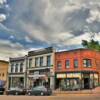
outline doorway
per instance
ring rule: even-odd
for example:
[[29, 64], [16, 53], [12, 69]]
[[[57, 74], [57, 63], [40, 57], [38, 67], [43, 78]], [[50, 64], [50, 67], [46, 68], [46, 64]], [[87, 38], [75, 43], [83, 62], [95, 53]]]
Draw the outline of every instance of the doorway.
[[84, 78], [84, 89], [89, 89], [90, 87], [90, 83], [89, 85], [90, 81], [89, 78]]

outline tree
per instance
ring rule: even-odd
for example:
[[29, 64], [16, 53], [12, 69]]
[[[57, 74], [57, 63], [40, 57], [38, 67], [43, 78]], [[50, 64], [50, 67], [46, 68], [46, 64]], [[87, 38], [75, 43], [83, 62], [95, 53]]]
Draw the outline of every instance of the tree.
[[92, 39], [90, 41], [84, 40], [82, 40], [82, 45], [86, 48], [87, 48], [95, 50], [100, 51], [100, 46], [99, 42]]

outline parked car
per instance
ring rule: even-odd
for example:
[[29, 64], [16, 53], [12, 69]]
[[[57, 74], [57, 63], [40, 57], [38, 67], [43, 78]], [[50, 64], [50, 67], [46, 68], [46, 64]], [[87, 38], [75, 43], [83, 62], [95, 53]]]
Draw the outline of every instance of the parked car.
[[6, 91], [6, 94], [9, 95], [25, 95], [26, 94], [26, 90], [24, 89], [23, 89], [16, 87], [12, 88], [14, 87], [12, 87]]
[[77, 91], [81, 89], [79, 85], [76, 85], [72, 86], [67, 86], [66, 88], [62, 88], [63, 91]]
[[35, 87], [29, 90], [27, 90], [27, 94], [30, 95], [42, 95], [40, 96], [47, 95], [51, 95], [52, 94], [52, 90], [49, 88], [47, 88], [43, 86], [38, 86], [36, 87]]
[[0, 86], [0, 95], [3, 95], [5, 90], [5, 88]]

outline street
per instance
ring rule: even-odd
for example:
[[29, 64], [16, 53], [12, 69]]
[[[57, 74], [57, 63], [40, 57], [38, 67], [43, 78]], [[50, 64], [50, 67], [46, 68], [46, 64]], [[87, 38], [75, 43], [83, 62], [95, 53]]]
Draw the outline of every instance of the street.
[[100, 95], [99, 94], [95, 95], [76, 95], [72, 94], [74, 95], [59, 96], [10, 96], [2, 95], [0, 96], [0, 100], [100, 100]]

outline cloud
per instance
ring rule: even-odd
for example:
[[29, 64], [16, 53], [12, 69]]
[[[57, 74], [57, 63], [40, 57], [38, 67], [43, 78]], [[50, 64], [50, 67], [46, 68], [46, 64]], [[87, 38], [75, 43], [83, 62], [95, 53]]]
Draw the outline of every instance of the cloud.
[[[6, 2], [7, 3], [5, 8], [4, 6], [4, 9], [7, 9], [8, 13], [4, 10], [2, 11], [7, 13], [2, 13], [0, 14], [4, 14], [0, 17], [1, 22], [0, 25], [0, 30], [2, 34], [3, 31], [6, 35], [7, 32], [9, 36], [6, 36], [5, 40], [10, 41], [11, 45], [5, 45], [8, 43], [2, 44], [3, 49], [4, 47], [11, 48], [13, 52], [15, 49], [13, 48], [18, 48], [22, 50], [24, 49], [27, 50], [27, 48], [39, 48], [49, 46], [53, 46], [59, 48], [74, 48], [79, 46], [80, 48], [82, 39], [90, 39], [91, 36], [90, 33], [94, 34], [98, 34], [98, 38], [99, 36], [100, 30], [99, 25], [100, 27], [100, 0], [11, 0], [13, 1], [7, 0], [1, 0], [0, 3], [5, 5]], [[4, 37], [4, 34], [3, 36], [1, 35], [0, 38]], [[97, 36], [94, 37], [97, 38]]]
[[10, 56], [11, 57], [15, 57], [22, 56], [27, 54], [27, 50], [25, 50], [25, 48], [19, 43], [13, 43], [7, 40], [0, 40], [0, 58], [4, 60], [8, 60]]
[[7, 2], [7, 0], [0, 0], [0, 4], [3, 4]]
[[4, 21], [5, 19], [6, 21], [6, 15], [4, 14], [0, 14], [0, 22]]

